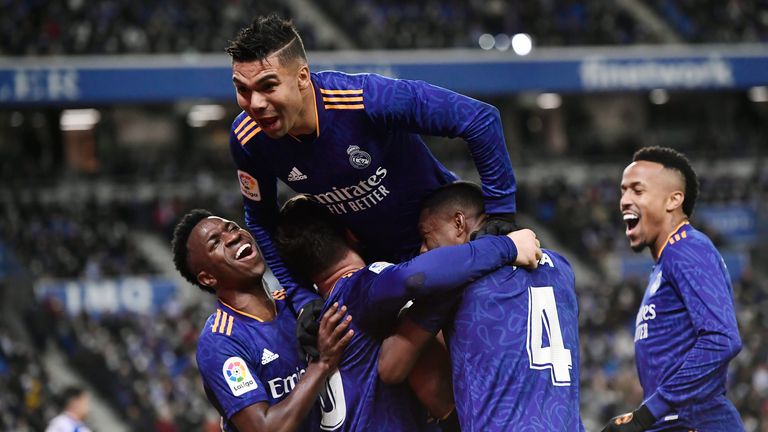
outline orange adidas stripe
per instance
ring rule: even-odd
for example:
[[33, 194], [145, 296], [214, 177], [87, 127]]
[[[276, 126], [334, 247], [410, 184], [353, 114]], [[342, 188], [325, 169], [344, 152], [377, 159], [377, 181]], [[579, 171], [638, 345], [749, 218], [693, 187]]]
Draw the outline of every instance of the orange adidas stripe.
[[337, 109], [346, 110], [363, 109], [365, 105], [361, 104], [357, 104], [355, 105], [326, 105], [325, 108], [328, 109]]
[[262, 128], [258, 127], [251, 132], [240, 141], [241, 145], [245, 145], [251, 138], [261, 131], [261, 129]]
[[356, 97], [323, 97], [323, 101], [326, 102], [360, 102], [364, 101], [362, 96], [358, 96]]
[[235, 134], [239, 133], [240, 130], [246, 125], [252, 122], [252, 123], [256, 123], [249, 117], [245, 117], [247, 118], [241, 122], [235, 130]]
[[360, 95], [364, 92], [363, 91], [362, 89], [352, 90], [340, 90], [322, 89], [321, 87], [320, 91], [322, 94], [337, 95]]

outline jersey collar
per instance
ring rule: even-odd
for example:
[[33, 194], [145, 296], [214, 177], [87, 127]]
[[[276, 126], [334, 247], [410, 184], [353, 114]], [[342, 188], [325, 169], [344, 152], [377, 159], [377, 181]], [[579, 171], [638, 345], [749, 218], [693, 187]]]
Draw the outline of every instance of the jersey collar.
[[239, 310], [231, 306], [220, 299], [218, 299], [218, 303], [220, 308], [224, 309], [226, 311], [230, 312], [234, 315], [239, 315], [246, 318], [255, 320], [259, 322], [265, 322], [266, 320], [260, 317]]
[[689, 221], [687, 220], [682, 222], [677, 226], [672, 231], [667, 237], [663, 245], [659, 251], [655, 258], [657, 262], [661, 256], [662, 253], [666, 246], [670, 243], [670, 239], [682, 229], [685, 225], [689, 225]]

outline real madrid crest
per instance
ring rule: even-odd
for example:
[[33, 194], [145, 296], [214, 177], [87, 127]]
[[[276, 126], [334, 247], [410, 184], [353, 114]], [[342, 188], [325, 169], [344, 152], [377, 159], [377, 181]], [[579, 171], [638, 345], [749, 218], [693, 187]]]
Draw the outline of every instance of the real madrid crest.
[[352, 167], [359, 169], [363, 169], [368, 167], [371, 162], [371, 158], [370, 154], [361, 149], [357, 146], [351, 144], [346, 151], [349, 156], [349, 161]]

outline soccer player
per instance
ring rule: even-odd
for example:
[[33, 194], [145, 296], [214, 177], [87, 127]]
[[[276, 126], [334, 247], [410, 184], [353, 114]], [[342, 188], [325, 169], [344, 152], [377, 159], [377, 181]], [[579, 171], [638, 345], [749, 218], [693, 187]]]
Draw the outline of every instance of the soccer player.
[[637, 150], [632, 161], [622, 173], [620, 209], [626, 224], [625, 233], [633, 250], [638, 253], [647, 247], [655, 262], [636, 320], [635, 335], [635, 352], [638, 375], [644, 391], [644, 403], [633, 412], [613, 418], [602, 431], [681, 431], [732, 432], [744, 430], [738, 413], [725, 395], [726, 374], [729, 361], [741, 350], [741, 344], [733, 304], [733, 292], [726, 266], [710, 239], [689, 223], [698, 196], [698, 182], [696, 174], [685, 156], [670, 148], [649, 147]]
[[[460, 299], [445, 297], [440, 301], [421, 302], [417, 299], [396, 333], [384, 342], [379, 367], [389, 371], [380, 377], [389, 384], [403, 380], [426, 342], [441, 328], [449, 349], [453, 373], [453, 390], [462, 432], [483, 431], [584, 431], [579, 412], [579, 355], [578, 310], [573, 270], [567, 260], [553, 251], [544, 249], [536, 270], [508, 266], [502, 267], [466, 285]], [[469, 182], [458, 182], [440, 188], [426, 199], [420, 217], [419, 228], [423, 238], [422, 251], [438, 251], [447, 246], [465, 244], [486, 220], [481, 189]]]
[[285, 292], [279, 292], [269, 295], [262, 281], [265, 265], [252, 236], [233, 222], [214, 216], [203, 210], [194, 210], [182, 218], [174, 230], [173, 249], [175, 266], [188, 281], [217, 296], [216, 312], [209, 317], [199, 339], [196, 358], [207, 396], [224, 420], [225, 431], [315, 431], [319, 412], [308, 416], [327, 380], [335, 370], [345, 347], [352, 338], [353, 330], [347, 330], [351, 317], [341, 319], [347, 308], [335, 304], [327, 310], [320, 324], [318, 343], [319, 359], [308, 365], [297, 356], [295, 331], [296, 316], [285, 304]]
[[244, 111], [233, 121], [229, 148], [236, 165], [244, 201], [246, 225], [256, 238], [268, 265], [287, 292], [296, 310], [318, 297], [310, 290], [299, 290], [275, 252], [272, 236], [278, 215], [276, 180], [280, 180], [297, 192], [308, 194], [342, 219], [359, 241], [362, 255], [368, 259], [398, 262], [416, 255], [420, 242], [416, 227], [420, 203], [429, 192], [456, 179], [429, 151], [419, 134], [462, 138], [467, 142], [482, 181], [487, 210], [491, 215], [487, 228], [491, 233], [506, 234], [514, 229], [516, 183], [506, 146], [498, 110], [490, 105], [424, 82], [393, 79], [373, 74], [349, 74], [333, 71], [310, 72], [301, 38], [291, 23], [274, 16], [256, 18], [250, 26], [242, 29], [226, 49], [232, 59], [232, 75], [238, 104]]
[[324, 409], [322, 430], [407, 431], [423, 430], [427, 427], [424, 414], [412, 391], [402, 384], [385, 385], [379, 381], [377, 362], [383, 338], [395, 327], [398, 311], [408, 299], [432, 296], [456, 295], [462, 285], [508, 263], [536, 266], [541, 255], [538, 242], [531, 230], [516, 231], [506, 236], [487, 236], [467, 244], [425, 253], [399, 265], [380, 261], [367, 266], [355, 249], [354, 240], [340, 221], [324, 207], [304, 197], [297, 197], [287, 202], [281, 211], [276, 237], [277, 248], [287, 264], [312, 280], [325, 300], [326, 308], [334, 302], [345, 303], [356, 320], [350, 325], [356, 331], [339, 366], [339, 380], [330, 386], [328, 399], [337, 403], [331, 416]]
[[91, 430], [83, 423], [90, 411], [90, 400], [88, 392], [84, 389], [79, 387], [68, 387], [63, 392], [62, 397], [64, 404], [63, 411], [51, 420], [44, 432], [90, 432]]

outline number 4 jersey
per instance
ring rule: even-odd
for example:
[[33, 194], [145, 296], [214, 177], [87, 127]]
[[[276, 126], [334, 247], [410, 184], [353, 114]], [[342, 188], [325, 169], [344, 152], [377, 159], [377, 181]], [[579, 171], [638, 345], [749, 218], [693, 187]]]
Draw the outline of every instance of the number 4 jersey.
[[584, 431], [579, 412], [579, 356], [578, 311], [574, 275], [570, 265], [563, 257], [549, 250], [545, 250], [538, 268], [532, 271], [510, 266], [502, 268], [467, 285], [453, 321], [444, 328], [451, 356], [456, 404], [462, 431]]

